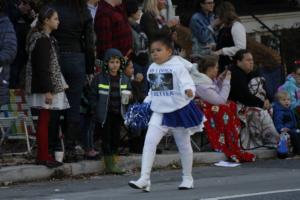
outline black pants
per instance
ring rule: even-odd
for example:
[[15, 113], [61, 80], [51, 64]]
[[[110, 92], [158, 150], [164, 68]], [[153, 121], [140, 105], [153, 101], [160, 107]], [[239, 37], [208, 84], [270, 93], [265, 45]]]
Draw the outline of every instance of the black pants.
[[129, 149], [130, 153], [136, 153], [141, 154], [143, 152], [143, 148], [146, 134], [147, 130], [146, 129], [142, 130], [133, 130], [129, 128]]
[[85, 56], [83, 53], [71, 52], [60, 52], [60, 63], [62, 72], [67, 83], [69, 87], [66, 91], [66, 95], [70, 104], [70, 108], [63, 112], [64, 118], [63, 130], [66, 147], [66, 150], [73, 150], [76, 145], [81, 143], [80, 136], [81, 132], [80, 127], [80, 108], [81, 96], [82, 96], [85, 79]]
[[61, 124], [60, 119], [60, 110], [51, 110], [50, 113], [50, 118], [48, 128], [49, 133], [48, 134], [48, 138], [49, 152], [60, 151], [62, 150], [61, 141], [59, 137], [59, 133], [60, 133], [59, 129]]
[[296, 155], [300, 155], [300, 133], [298, 133], [295, 131], [292, 130], [288, 132], [290, 136], [291, 140], [291, 143], [293, 147], [293, 153], [298, 154]]
[[103, 154], [106, 155], [111, 155], [116, 154], [118, 153], [118, 149], [120, 145], [120, 133], [121, 125], [123, 120], [120, 114], [116, 114], [111, 112], [108, 112], [107, 116], [106, 121], [103, 127], [100, 131], [102, 140], [102, 146]]

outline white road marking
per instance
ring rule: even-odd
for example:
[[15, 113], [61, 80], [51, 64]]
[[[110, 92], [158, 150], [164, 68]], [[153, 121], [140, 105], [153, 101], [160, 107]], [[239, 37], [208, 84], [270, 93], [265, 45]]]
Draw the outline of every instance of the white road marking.
[[217, 200], [232, 199], [244, 197], [248, 197], [255, 196], [264, 195], [273, 194], [282, 193], [293, 192], [300, 191], [300, 188], [296, 189], [293, 189], [279, 190], [270, 191], [254, 193], [244, 194], [228, 196], [218, 197], [211, 198], [199, 199], [202, 200]]

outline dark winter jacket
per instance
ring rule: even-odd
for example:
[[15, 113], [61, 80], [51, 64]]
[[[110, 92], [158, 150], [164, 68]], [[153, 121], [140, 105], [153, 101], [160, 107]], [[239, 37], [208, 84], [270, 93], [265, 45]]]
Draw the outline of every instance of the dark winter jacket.
[[17, 41], [15, 32], [13, 26], [8, 17], [1, 14], [0, 15], [0, 105], [7, 103], [9, 98], [8, 99], [9, 70], [9, 66], [13, 61], [16, 55], [17, 51]]
[[57, 93], [65, 91], [64, 82], [61, 74], [62, 74], [58, 60], [56, 44], [56, 40], [52, 37], [48, 35], [43, 32], [35, 32], [29, 37], [27, 49], [29, 57], [26, 68], [26, 92], [30, 94], [35, 93], [48, 93], [46, 92]]
[[170, 34], [171, 33], [171, 29], [165, 24], [159, 24], [159, 22], [154, 15], [148, 12], [145, 12], [142, 16], [140, 23], [143, 31], [145, 32], [150, 42], [152, 40], [156, 33], [157, 34], [158, 32], [162, 32], [166, 34]]
[[94, 34], [93, 25], [93, 19], [87, 7], [88, 6], [84, 7], [81, 13], [76, 12], [76, 8], [63, 4], [58, 1], [52, 5], [57, 11], [59, 16], [60, 24], [57, 30], [53, 34], [57, 40], [61, 52], [80, 52], [85, 54], [86, 60], [86, 73], [89, 74], [93, 73], [94, 64], [95, 58], [94, 54], [95, 48]]
[[147, 35], [142, 31], [140, 24], [139, 24], [135, 22], [130, 22], [132, 32], [133, 40], [133, 47], [134, 53], [132, 58], [133, 62], [138, 64], [144, 67], [149, 64], [149, 57], [148, 53], [149, 51], [148, 47], [149, 43]]
[[296, 118], [294, 113], [290, 108], [286, 108], [282, 106], [279, 102], [274, 102], [273, 107], [273, 120], [276, 128], [279, 133], [281, 132], [281, 129], [286, 128], [290, 129], [291, 130], [296, 130], [297, 128], [297, 123]]
[[[100, 122], [103, 126], [106, 120], [107, 116], [109, 103], [110, 89], [110, 76], [107, 71], [106, 73], [105, 71], [96, 76], [92, 82], [91, 86], [91, 90], [89, 96], [89, 100], [91, 107], [92, 112], [94, 112], [94, 119], [98, 122]], [[120, 77], [120, 94], [122, 90], [131, 90], [131, 86], [130, 81], [125, 75], [121, 74]], [[123, 114], [125, 110], [124, 106], [122, 104], [121, 106], [121, 114]]]
[[18, 7], [18, 5], [22, 2], [19, 0], [4, 0], [5, 2], [5, 12], [11, 21], [14, 27], [16, 34], [17, 39], [18, 49], [16, 57], [14, 64], [18, 63], [17, 64], [18, 66], [23, 68], [26, 64], [27, 59], [27, 55], [25, 50], [26, 44], [26, 39], [27, 35], [30, 30], [30, 26], [32, 22], [35, 19], [29, 14], [23, 14]]

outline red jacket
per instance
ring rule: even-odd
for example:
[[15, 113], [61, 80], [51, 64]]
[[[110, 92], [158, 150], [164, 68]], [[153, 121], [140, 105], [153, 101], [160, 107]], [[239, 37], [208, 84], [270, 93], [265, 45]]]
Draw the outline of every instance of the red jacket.
[[120, 50], [124, 56], [132, 49], [132, 44], [133, 42], [131, 29], [126, 15], [124, 11], [123, 5], [115, 7], [112, 6], [105, 1], [100, 1], [96, 14], [95, 19], [95, 30], [97, 38], [97, 44], [96, 42], [97, 50], [97, 55], [99, 59], [103, 58], [105, 51], [110, 48], [115, 48]]

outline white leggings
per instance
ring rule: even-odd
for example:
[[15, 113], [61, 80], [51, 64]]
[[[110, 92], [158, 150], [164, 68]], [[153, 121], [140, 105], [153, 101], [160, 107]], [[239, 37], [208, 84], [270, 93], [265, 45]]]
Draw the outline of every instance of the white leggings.
[[[156, 152], [157, 145], [158, 145], [162, 138], [164, 136], [171, 130], [169, 129], [160, 127], [155, 125], [149, 124], [149, 125], [147, 133], [145, 140], [143, 152]], [[176, 144], [181, 155], [182, 154], [189, 154], [193, 153], [193, 152], [191, 144], [190, 134], [186, 132], [184, 128], [181, 128], [177, 129], [172, 129], [171, 131], [175, 139]]]
[[150, 176], [151, 170], [155, 157], [157, 145], [158, 145], [164, 135], [165, 136], [168, 132], [172, 132], [175, 139], [176, 144], [180, 153], [180, 157], [182, 166], [182, 173], [184, 178], [192, 179], [193, 152], [191, 144], [191, 140], [190, 135], [184, 128], [179, 128], [175, 129], [171, 128], [167, 128], [160, 125], [161, 124], [163, 115], [157, 113], [153, 113], [149, 123], [149, 125], [144, 145], [142, 160], [141, 175], [141, 180], [148, 181], [150, 180]]

